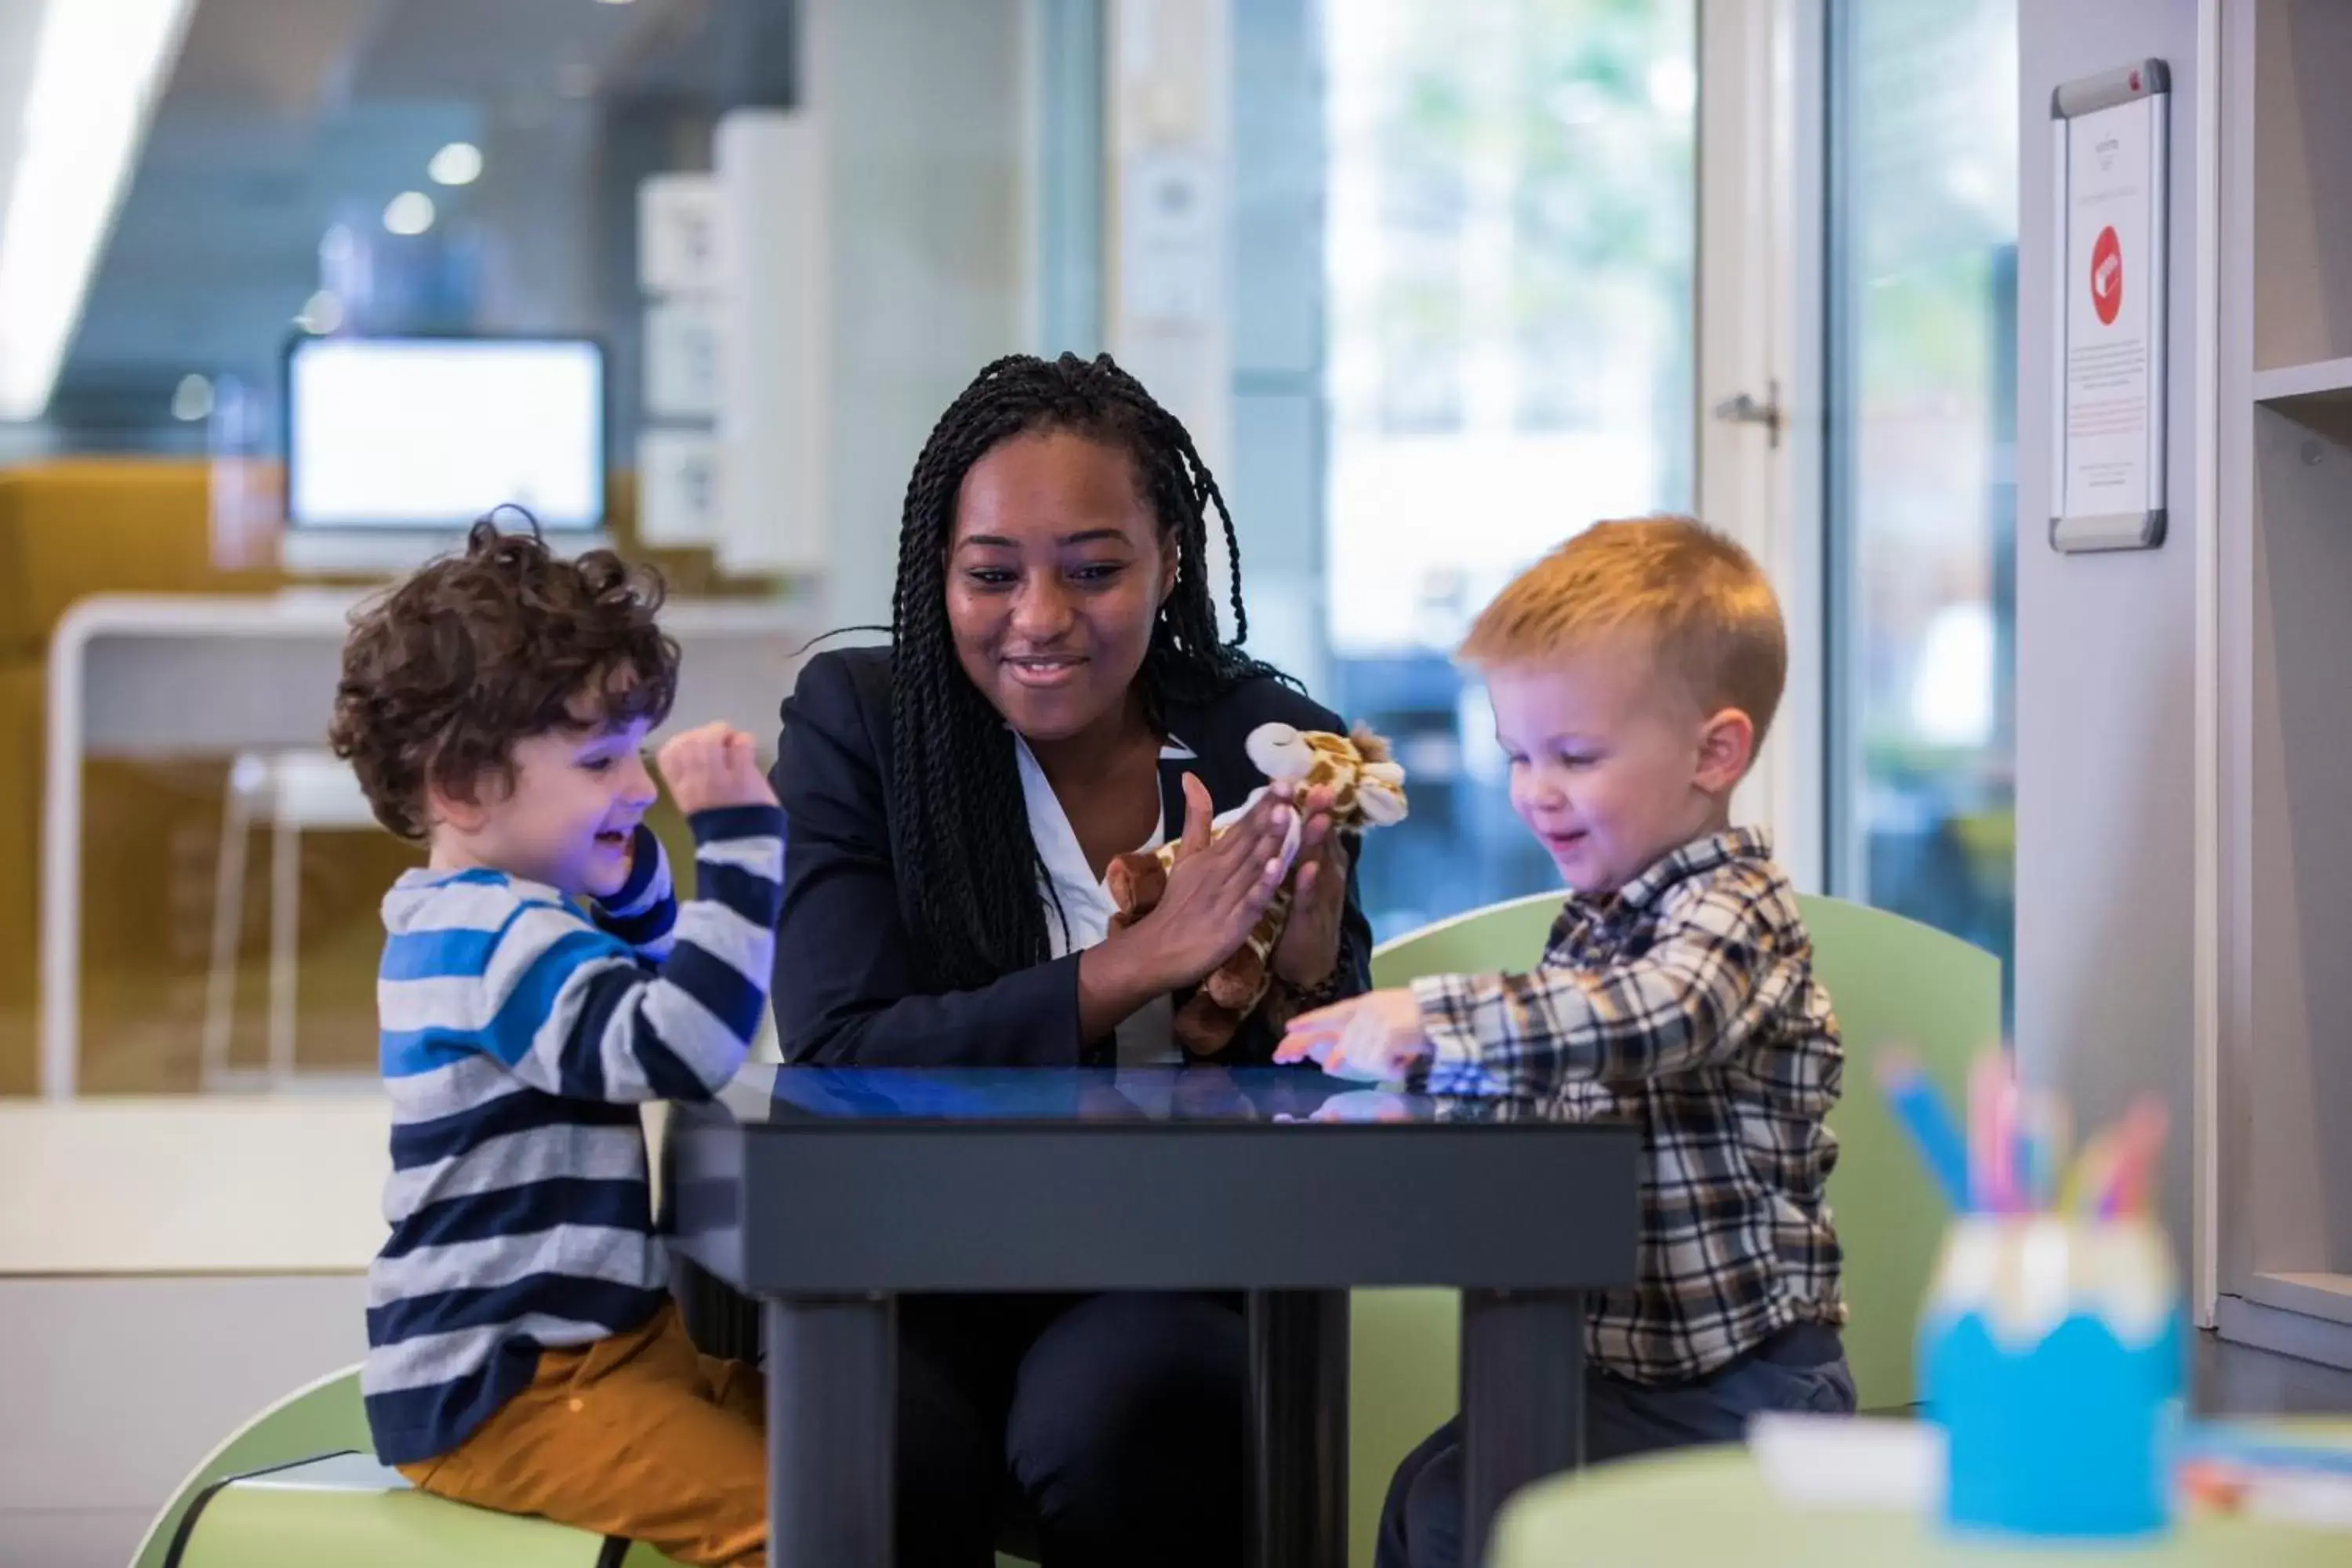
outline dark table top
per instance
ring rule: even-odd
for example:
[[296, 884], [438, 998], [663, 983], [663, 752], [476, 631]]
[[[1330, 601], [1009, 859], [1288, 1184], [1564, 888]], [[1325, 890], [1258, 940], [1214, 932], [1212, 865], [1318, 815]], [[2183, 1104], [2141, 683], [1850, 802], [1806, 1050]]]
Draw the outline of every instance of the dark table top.
[[1015, 1121], [1057, 1124], [1155, 1120], [1197, 1124], [1319, 1121], [1571, 1121], [1565, 1111], [1533, 1102], [1392, 1092], [1303, 1069], [1269, 1067], [1232, 1069], [1213, 1067], [1045, 1069], [1028, 1068], [914, 1069], [754, 1067], [748, 1068], [722, 1098], [726, 1109], [740, 1124], [805, 1125], [812, 1122]]
[[674, 1247], [751, 1294], [817, 1296], [888, 1291], [1304, 1289], [1408, 1285], [1578, 1290], [1629, 1283], [1635, 1252], [1637, 1131], [1629, 1125], [1584, 1123], [1541, 1104], [1384, 1093], [1301, 1070], [1194, 1068], [1133, 1069], [749, 1069], [715, 1106], [682, 1108], [671, 1122], [667, 1155]]

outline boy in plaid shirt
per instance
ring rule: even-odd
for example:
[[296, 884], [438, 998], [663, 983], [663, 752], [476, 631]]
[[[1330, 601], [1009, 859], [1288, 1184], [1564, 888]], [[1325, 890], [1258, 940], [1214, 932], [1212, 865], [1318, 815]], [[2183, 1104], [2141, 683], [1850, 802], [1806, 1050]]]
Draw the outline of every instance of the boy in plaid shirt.
[[[1588, 1457], [1597, 1460], [1682, 1444], [1738, 1440], [1759, 1410], [1852, 1411], [1854, 1394], [1841, 1343], [1840, 1250], [1822, 1193], [1837, 1148], [1822, 1120], [1839, 1096], [1843, 1051], [1790, 886], [1760, 831], [1730, 825], [1730, 798], [1759, 746], [1783, 689], [1787, 646], [1776, 599], [1756, 563], [1734, 542], [1685, 518], [1598, 523], [1517, 577], [1477, 619], [1461, 656], [1486, 676], [1517, 812], [1549, 851], [1571, 893], [1534, 973], [1431, 976], [1303, 1016], [1293, 1022], [1277, 1059], [1314, 1061], [1336, 1075], [1410, 1081], [1433, 1092], [1551, 1101], [1642, 1128], [1642, 1215], [1636, 1284], [1596, 1300], [1588, 1317]], [[1399, 1468], [1380, 1527], [1378, 1568], [1454, 1568], [1462, 1510], [1458, 1423], [1448, 1423]]]

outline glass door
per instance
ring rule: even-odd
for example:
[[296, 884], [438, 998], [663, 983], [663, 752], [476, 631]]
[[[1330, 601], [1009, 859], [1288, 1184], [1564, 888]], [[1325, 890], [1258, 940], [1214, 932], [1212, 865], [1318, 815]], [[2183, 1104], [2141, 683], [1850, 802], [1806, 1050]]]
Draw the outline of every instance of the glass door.
[[1494, 900], [1557, 887], [1557, 872], [1509, 811], [1505, 765], [1480, 689], [1454, 668], [1450, 658], [1475, 611], [1520, 567], [1591, 521], [1694, 505], [1699, 62], [1696, 0], [1348, 0], [1321, 6], [1325, 154], [1322, 697], [1395, 740], [1413, 784], [1411, 818], [1368, 839], [1363, 873], [1367, 913], [1382, 937]]
[[2001, 956], [2007, 975], [2013, 948], [2016, 280], [2018, 194], [2017, 0], [1873, 0], [1832, 5], [1829, 13], [1828, 472], [1831, 582], [1831, 865], [1832, 890], [1948, 930]]

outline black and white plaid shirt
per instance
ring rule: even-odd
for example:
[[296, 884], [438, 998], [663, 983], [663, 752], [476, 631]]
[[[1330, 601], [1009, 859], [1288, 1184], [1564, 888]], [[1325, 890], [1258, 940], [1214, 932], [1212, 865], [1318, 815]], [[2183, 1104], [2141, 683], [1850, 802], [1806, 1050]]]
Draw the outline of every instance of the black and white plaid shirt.
[[1600, 1369], [1646, 1384], [1705, 1377], [1795, 1322], [1843, 1323], [1839, 1247], [1822, 1191], [1838, 1150], [1822, 1120], [1840, 1096], [1843, 1054], [1827, 995], [1811, 976], [1811, 948], [1790, 887], [1759, 831], [1739, 828], [1692, 842], [1665, 856], [1609, 899], [1570, 898], [1534, 973], [1426, 976], [1412, 984], [1434, 1050], [1424, 1082], [1432, 1093], [1497, 1098], [1486, 1114], [1508, 1120], [1511, 1100], [1637, 1124], [1643, 1132], [1642, 1212], [1636, 1285], [1600, 1296], [1587, 1318], [1588, 1355]]

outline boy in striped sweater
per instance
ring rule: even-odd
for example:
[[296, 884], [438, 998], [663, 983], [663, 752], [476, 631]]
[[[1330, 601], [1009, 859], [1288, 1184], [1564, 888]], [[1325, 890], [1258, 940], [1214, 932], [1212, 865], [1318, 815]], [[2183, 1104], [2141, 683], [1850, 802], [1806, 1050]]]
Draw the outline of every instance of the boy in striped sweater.
[[378, 1454], [425, 1491], [649, 1542], [688, 1563], [764, 1564], [767, 1528], [761, 1385], [753, 1370], [698, 1356], [667, 1295], [667, 1264], [654, 1228], [639, 1103], [709, 1098], [740, 1066], [764, 1006], [780, 893], [782, 817], [746, 734], [713, 724], [669, 739], [657, 763], [698, 843], [696, 900], [677, 901], [660, 846], [642, 819], [657, 796], [641, 747], [671, 706], [678, 651], [655, 623], [662, 587], [604, 551], [565, 561], [532, 534], [505, 533], [483, 521], [462, 554], [434, 562], [353, 618], [331, 732], [387, 827], [428, 847], [429, 866], [403, 875], [383, 901], [380, 1059], [394, 1104], [388, 1239], [371, 1270], [364, 1404]]

